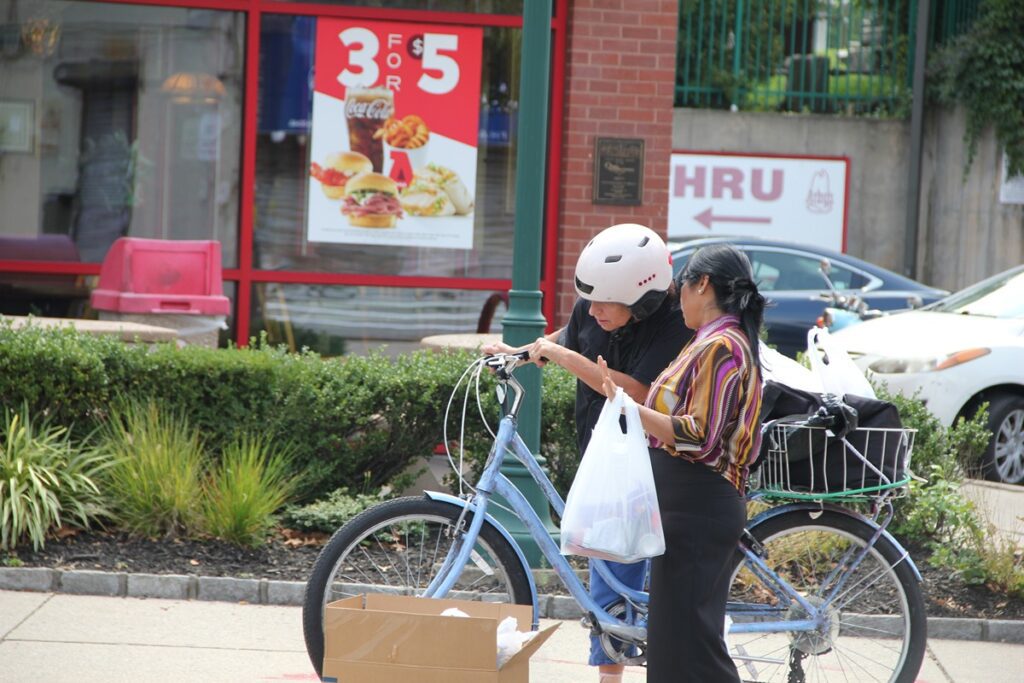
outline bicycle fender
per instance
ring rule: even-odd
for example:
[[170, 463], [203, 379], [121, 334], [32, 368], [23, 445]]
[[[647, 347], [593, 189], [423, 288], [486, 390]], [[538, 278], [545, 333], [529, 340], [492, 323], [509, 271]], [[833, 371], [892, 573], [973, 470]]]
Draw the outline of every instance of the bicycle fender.
[[[880, 528], [874, 521], [836, 504], [808, 502], [796, 502], [770, 508], [748, 521], [747, 528], [752, 528], [762, 522], [788, 512], [799, 511], [813, 512], [826, 510], [842, 514], [853, 519], [864, 522], [876, 530]], [[922, 576], [913, 559], [899, 541], [886, 530], [882, 530], [882, 536], [896, 548], [910, 567], [918, 581], [922, 582]]]
[[[507, 530], [491, 515], [487, 513], [484, 520], [496, 529], [514, 550], [519, 561], [527, 577], [530, 591], [533, 610], [535, 617], [534, 622], [538, 621], [540, 617], [537, 590], [533, 574], [526, 558], [518, 544]], [[434, 501], [445, 502], [463, 508], [468, 507], [471, 511], [476, 512], [476, 506], [470, 504], [465, 500], [453, 495], [434, 491], [424, 491], [424, 495]]]

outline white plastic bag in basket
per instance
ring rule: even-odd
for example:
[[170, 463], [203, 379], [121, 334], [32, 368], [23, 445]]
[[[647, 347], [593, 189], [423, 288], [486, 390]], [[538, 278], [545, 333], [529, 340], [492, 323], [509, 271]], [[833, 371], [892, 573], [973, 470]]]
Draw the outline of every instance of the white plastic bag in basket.
[[820, 379], [824, 392], [834, 394], [841, 398], [847, 394], [871, 398], [877, 398], [874, 390], [863, 373], [851, 359], [843, 344], [834, 337], [825, 328], [813, 327], [808, 332], [807, 354], [810, 361], [811, 368]]
[[[665, 544], [653, 475], [647, 445], [636, 404], [620, 389], [613, 399], [606, 400], [568, 495], [560, 529], [562, 553], [629, 563], [664, 553]], [[620, 415], [625, 412], [626, 431], [620, 427]]]

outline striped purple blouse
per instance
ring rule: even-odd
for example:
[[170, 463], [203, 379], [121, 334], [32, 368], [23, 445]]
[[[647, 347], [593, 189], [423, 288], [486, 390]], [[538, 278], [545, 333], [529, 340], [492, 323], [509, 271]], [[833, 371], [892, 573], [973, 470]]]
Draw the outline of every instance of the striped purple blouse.
[[760, 372], [755, 370], [749, 343], [736, 316], [726, 315], [706, 324], [697, 331], [694, 338], [652, 384], [645, 406], [673, 417], [674, 444], [665, 444], [651, 437], [651, 446], [662, 448], [672, 455], [707, 465], [724, 476], [743, 494], [750, 466], [758, 454], [761, 440], [759, 417], [762, 394]]

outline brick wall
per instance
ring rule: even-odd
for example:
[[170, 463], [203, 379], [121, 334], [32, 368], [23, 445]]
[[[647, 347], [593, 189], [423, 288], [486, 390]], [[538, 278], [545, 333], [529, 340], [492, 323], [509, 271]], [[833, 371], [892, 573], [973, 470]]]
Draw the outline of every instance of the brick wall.
[[[663, 236], [666, 232], [669, 162], [671, 150], [678, 0], [569, 0], [566, 65], [566, 87], [562, 152], [560, 208], [558, 214], [557, 297], [553, 327], [563, 326], [576, 298], [572, 283], [575, 264], [579, 252], [590, 238], [605, 227], [622, 222], [635, 222], [647, 225]], [[598, 137], [643, 138], [645, 161], [641, 206], [592, 204], [594, 138]]]

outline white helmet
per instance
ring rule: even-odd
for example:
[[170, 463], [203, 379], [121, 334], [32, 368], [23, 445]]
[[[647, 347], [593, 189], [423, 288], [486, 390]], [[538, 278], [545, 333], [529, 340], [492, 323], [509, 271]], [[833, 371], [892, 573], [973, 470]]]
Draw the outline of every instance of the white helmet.
[[645, 318], [659, 307], [671, 283], [673, 270], [671, 254], [664, 242], [653, 230], [638, 224], [625, 223], [612, 226], [599, 233], [583, 249], [578, 259], [575, 272], [575, 288], [580, 297], [590, 301], [619, 303], [629, 306], [637, 319]]

